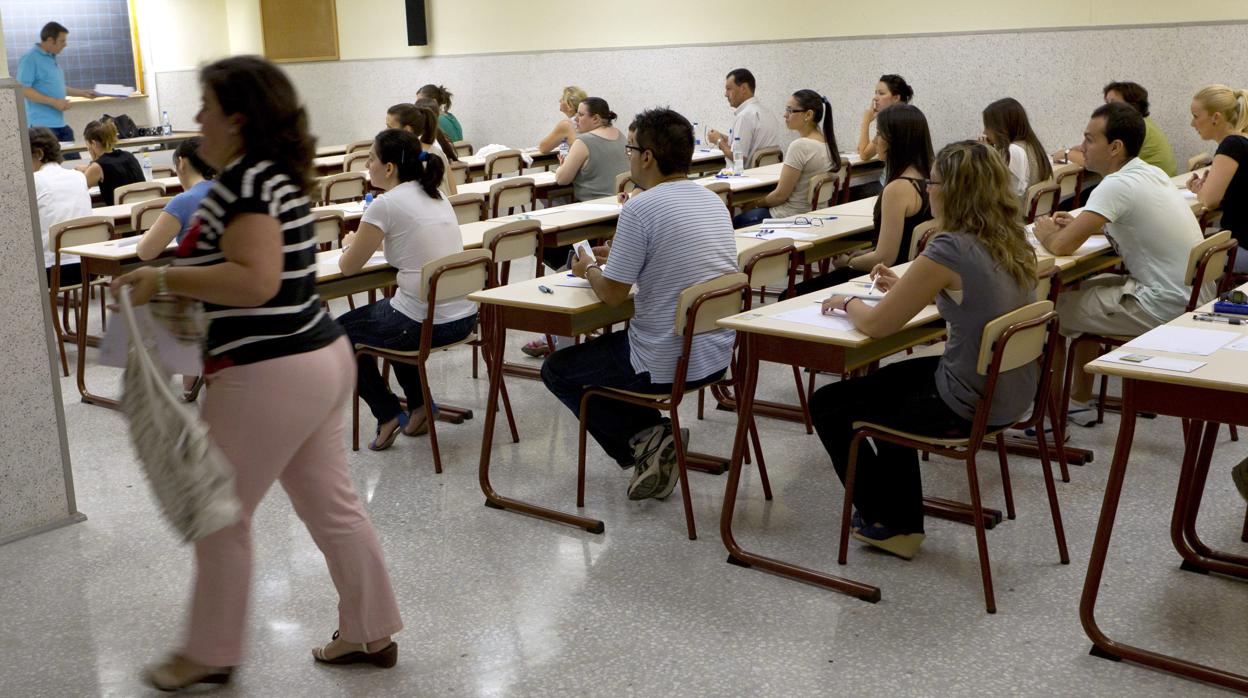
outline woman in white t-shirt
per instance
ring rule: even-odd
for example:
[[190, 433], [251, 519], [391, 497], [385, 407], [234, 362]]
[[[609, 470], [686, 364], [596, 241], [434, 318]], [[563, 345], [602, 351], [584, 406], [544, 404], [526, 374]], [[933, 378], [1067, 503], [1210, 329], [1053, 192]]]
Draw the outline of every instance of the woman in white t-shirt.
[[[373, 186], [385, 191], [365, 211], [358, 230], [344, 238], [339, 267], [345, 276], [359, 273], [384, 243], [384, 260], [398, 270], [394, 296], [354, 310], [338, 318], [352, 343], [402, 351], [418, 351], [422, 326], [428, 317], [428, 308], [421, 298], [421, 267], [427, 262], [463, 250], [462, 239], [454, 209], [437, 188], [443, 177], [443, 160], [423, 150], [419, 138], [407, 131], [388, 129], [377, 136], [369, 152], [368, 169]], [[419, 373], [415, 366], [393, 364], [394, 373], [405, 393], [409, 412], [404, 412], [397, 398], [380, 375], [375, 358], [359, 357], [357, 375], [359, 394], [368, 404], [378, 422], [376, 437], [368, 448], [381, 451], [392, 445], [400, 430], [409, 437], [428, 433]], [[464, 299], [437, 303], [434, 309], [432, 345], [437, 347], [465, 339], [477, 324], [477, 305]]]
[[984, 139], [998, 150], [1005, 159], [1012, 175], [1015, 194], [1023, 201], [1029, 188], [1037, 183], [1052, 178], [1053, 172], [1049, 157], [1032, 128], [1024, 108], [1015, 98], [1003, 98], [988, 105], [982, 112]]
[[787, 148], [780, 177], [774, 190], [761, 201], [761, 207], [743, 212], [733, 219], [735, 229], [756, 225], [767, 218], [783, 218], [807, 213], [812, 209], [809, 194], [809, 183], [814, 176], [830, 171], [839, 171], [842, 163], [835, 139], [831, 106], [827, 99], [813, 90], [803, 89], [794, 93], [788, 98], [784, 112], [784, 120], [787, 128], [798, 132], [798, 137]]

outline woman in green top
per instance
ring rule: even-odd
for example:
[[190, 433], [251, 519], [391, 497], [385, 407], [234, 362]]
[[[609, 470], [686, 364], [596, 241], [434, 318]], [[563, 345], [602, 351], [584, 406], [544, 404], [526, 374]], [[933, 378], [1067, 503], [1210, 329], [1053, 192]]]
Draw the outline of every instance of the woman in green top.
[[417, 99], [426, 98], [436, 101], [440, 107], [439, 128], [452, 142], [463, 141], [463, 130], [457, 118], [450, 112], [452, 94], [444, 86], [428, 84], [421, 87], [418, 91]]

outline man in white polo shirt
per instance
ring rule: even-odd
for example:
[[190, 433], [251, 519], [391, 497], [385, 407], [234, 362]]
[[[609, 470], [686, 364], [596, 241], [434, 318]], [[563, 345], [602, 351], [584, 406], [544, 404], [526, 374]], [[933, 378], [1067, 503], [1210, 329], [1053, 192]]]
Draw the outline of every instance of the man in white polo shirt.
[[[1189, 251], [1202, 240], [1202, 229], [1188, 204], [1163, 170], [1138, 158], [1147, 131], [1144, 119], [1136, 109], [1124, 103], [1108, 103], [1094, 110], [1081, 146], [1087, 169], [1104, 175], [1079, 216], [1063, 213], [1037, 219], [1034, 233], [1047, 250], [1058, 256], [1071, 254], [1091, 236], [1104, 230], [1127, 269], [1128, 275], [1106, 274], [1085, 281], [1078, 290], [1061, 293], [1056, 302], [1063, 335], [1072, 336], [1087, 334], [1138, 336], [1183, 314], [1192, 289], [1184, 283]], [[1086, 405], [1092, 394], [1092, 377], [1081, 368], [1096, 355], [1096, 347], [1084, 344], [1079, 355], [1071, 358], [1077, 366], [1070, 407], [1070, 420], [1088, 427], [1095, 422], [1095, 412]]]
[[[608, 259], [577, 258], [572, 273], [587, 279], [598, 297], [612, 307], [628, 301], [631, 287], [636, 284], [635, 311], [627, 332], [614, 332], [553, 353], [543, 364], [542, 377], [548, 388], [577, 415], [587, 387], [603, 386], [647, 393], [670, 392], [683, 342], [673, 331], [679, 293], [687, 288], [737, 270], [736, 251], [730, 215], [716, 194], [686, 178], [693, 149], [692, 127], [684, 117], [669, 109], [650, 109], [639, 114], [630, 126], [626, 146], [632, 179], [643, 192], [630, 199], [620, 213]], [[593, 400], [588, 407], [588, 432], [622, 468], [635, 468], [628, 490], [629, 499], [664, 498], [670, 494], [679, 478], [672, 427], [657, 410], [621, 402]], [[726, 330], [702, 334], [694, 339], [686, 379], [689, 388], [707, 385], [723, 376], [731, 357], [734, 333]], [[687, 443], [687, 430], [681, 429], [680, 439]]]
[[719, 148], [731, 163], [734, 139], [740, 139], [740, 148], [747, 164], [757, 150], [767, 147], [781, 147], [781, 122], [773, 113], [763, 107], [760, 101], [755, 97], [756, 82], [752, 72], [742, 67], [728, 73], [725, 80], [725, 98], [735, 110], [735, 119], [727, 136], [713, 129], [707, 135], [710, 146]]

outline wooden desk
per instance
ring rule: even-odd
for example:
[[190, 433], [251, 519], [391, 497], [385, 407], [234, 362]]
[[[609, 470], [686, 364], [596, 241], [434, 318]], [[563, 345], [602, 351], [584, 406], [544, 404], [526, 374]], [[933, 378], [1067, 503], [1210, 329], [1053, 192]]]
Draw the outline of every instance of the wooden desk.
[[[147, 136], [118, 140], [115, 147], [124, 149], [152, 145], [160, 145], [165, 146], [178, 143], [189, 138], [200, 135], [200, 132], [188, 131], [175, 131], [171, 135]], [[82, 152], [87, 150], [87, 145], [84, 143], [62, 144], [61, 153]]]
[[729, 553], [728, 562], [746, 567], [755, 567], [838, 591], [873, 603], [881, 599], [878, 587], [813, 570], [746, 551], [735, 539], [732, 528], [749, 419], [754, 408], [760, 361], [770, 361], [786, 365], [795, 363], [838, 374], [864, 367], [902, 350], [944, 336], [945, 328], [933, 304], [924, 309], [900, 331], [886, 338], [873, 339], [855, 330], [834, 330], [777, 319], [776, 314], [809, 306], [839, 289], [862, 290], [857, 286], [840, 285], [831, 289], [756, 308], [720, 321], [719, 326], [738, 331], [739, 347], [736, 370], [740, 372], [738, 422], [734, 438], [720, 524], [721, 537]]
[[[1170, 525], [1172, 543], [1183, 560], [1182, 569], [1204, 573], [1213, 572], [1248, 580], [1248, 558], [1212, 549], [1200, 539], [1195, 526], [1220, 423], [1248, 425], [1248, 374], [1243, 370], [1245, 353], [1223, 348], [1208, 356], [1182, 355], [1150, 350], [1130, 349], [1132, 353], [1204, 361], [1205, 365], [1188, 374], [1096, 360], [1086, 365], [1089, 372], [1120, 377], [1123, 383], [1123, 404], [1121, 421], [1080, 602], [1080, 621], [1093, 644], [1092, 655], [1113, 659], [1123, 659], [1189, 678], [1244, 692], [1248, 691], [1248, 676], [1204, 665], [1119, 642], [1107, 636], [1096, 621], [1095, 608], [1129, 458], [1138, 413], [1147, 412], [1176, 416], [1185, 420], [1185, 447]], [[1187, 313], [1167, 325], [1231, 331], [1248, 338], [1248, 327], [1197, 322]]]

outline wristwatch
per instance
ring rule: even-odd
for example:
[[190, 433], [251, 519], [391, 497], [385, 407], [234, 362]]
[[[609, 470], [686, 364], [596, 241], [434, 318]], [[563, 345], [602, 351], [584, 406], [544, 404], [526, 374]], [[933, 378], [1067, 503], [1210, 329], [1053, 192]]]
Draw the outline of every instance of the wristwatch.
[[850, 302], [856, 298], [855, 296], [848, 296], [843, 302], [841, 308], [842, 312], [847, 312], [847, 307]]

